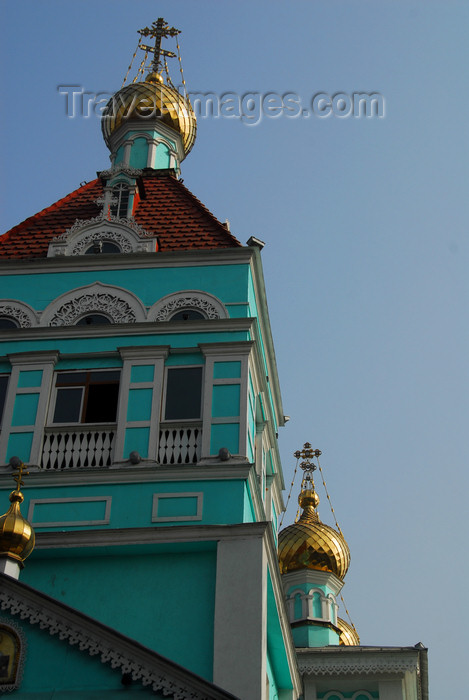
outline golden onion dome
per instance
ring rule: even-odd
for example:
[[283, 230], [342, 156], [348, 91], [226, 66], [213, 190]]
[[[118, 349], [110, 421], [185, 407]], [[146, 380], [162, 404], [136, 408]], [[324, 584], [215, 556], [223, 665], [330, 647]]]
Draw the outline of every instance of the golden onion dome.
[[20, 490], [16, 490], [11, 493], [9, 498], [11, 505], [8, 511], [0, 517], [0, 556], [8, 556], [22, 563], [32, 553], [35, 543], [35, 534], [31, 525], [22, 515], [20, 511], [20, 504], [24, 501], [24, 497]]
[[350, 624], [341, 618], [337, 618], [337, 626], [340, 630], [339, 641], [339, 645], [348, 646], [360, 646], [360, 639], [358, 634], [355, 628]]
[[281, 574], [306, 569], [319, 570], [334, 573], [338, 578], [343, 579], [348, 569], [350, 562], [350, 553], [349, 548], [343, 536], [333, 528], [321, 522], [315, 509], [319, 502], [319, 498], [313, 487], [302, 490], [298, 500], [303, 512], [298, 521], [287, 527], [279, 533], [278, 546], [278, 554]]
[[130, 121], [138, 121], [150, 124], [152, 119], [157, 119], [181, 135], [185, 156], [189, 153], [195, 141], [196, 135], [196, 117], [189, 100], [182, 95], [175, 89], [164, 83], [162, 77], [154, 72], [150, 72], [143, 82], [137, 82], [126, 86], [114, 94], [104, 109], [102, 117], [102, 130], [104, 139], [108, 148], [112, 150], [110, 140], [113, 133], [118, 130], [121, 125]]

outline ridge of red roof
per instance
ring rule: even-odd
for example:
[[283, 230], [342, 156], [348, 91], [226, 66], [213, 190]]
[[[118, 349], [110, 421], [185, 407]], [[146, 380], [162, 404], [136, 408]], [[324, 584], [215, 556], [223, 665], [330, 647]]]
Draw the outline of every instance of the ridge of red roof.
[[[133, 214], [135, 221], [148, 231], [158, 236], [159, 251], [178, 250], [209, 249], [240, 247], [241, 244], [183, 183], [175, 178], [171, 171], [144, 171], [140, 180], [143, 186], [141, 195]], [[102, 193], [103, 187], [101, 180], [97, 178], [74, 191], [41, 211], [18, 224], [0, 237], [0, 258], [23, 259], [46, 258], [50, 241], [63, 233], [78, 220], [86, 220], [96, 217], [102, 209], [95, 202]]]

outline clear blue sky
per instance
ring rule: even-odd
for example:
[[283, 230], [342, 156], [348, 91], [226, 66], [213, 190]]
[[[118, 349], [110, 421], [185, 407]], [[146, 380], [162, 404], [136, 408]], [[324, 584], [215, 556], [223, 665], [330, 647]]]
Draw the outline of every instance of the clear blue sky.
[[[99, 0], [30, 2], [2, 2], [2, 231], [67, 194], [109, 164], [97, 117], [68, 119], [57, 85], [75, 84], [92, 93], [118, 90], [137, 41], [136, 30], [162, 15], [182, 30], [181, 49], [189, 90], [219, 93], [296, 93], [306, 107], [315, 93], [379, 92], [386, 100], [383, 119], [296, 117], [263, 118], [256, 126], [229, 118], [200, 118], [196, 146], [183, 165], [184, 182], [219, 218], [230, 221], [233, 233], [244, 243], [252, 234], [265, 241], [263, 260], [285, 412], [292, 418], [278, 438], [288, 485], [295, 465], [292, 453], [308, 440], [319, 448], [335, 510], [352, 552], [352, 563], [343, 593], [364, 645], [413, 645], [420, 640], [430, 648], [431, 698], [463, 697], [466, 686], [467, 603], [462, 590], [467, 577], [468, 295], [468, 95], [467, 84], [469, 8], [466, 2], [400, 0], [331, 0], [174, 2]], [[331, 523], [322, 489], [321, 518]], [[292, 508], [284, 524], [295, 516]]]

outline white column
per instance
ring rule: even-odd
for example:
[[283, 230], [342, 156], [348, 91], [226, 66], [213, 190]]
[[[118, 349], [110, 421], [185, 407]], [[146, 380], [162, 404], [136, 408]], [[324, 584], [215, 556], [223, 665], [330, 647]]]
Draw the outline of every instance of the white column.
[[213, 682], [244, 700], [266, 700], [266, 692], [267, 562], [265, 547], [262, 536], [255, 533], [252, 537], [219, 541], [217, 552], [217, 572], [215, 601]]
[[148, 143], [148, 144], [147, 167], [152, 168], [154, 167], [155, 160], [156, 148], [157, 147], [155, 141], [152, 141]]

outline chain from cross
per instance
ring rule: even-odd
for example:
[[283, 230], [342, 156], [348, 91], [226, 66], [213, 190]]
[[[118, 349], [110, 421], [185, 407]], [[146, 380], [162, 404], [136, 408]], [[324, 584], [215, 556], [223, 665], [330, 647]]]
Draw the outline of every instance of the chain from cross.
[[162, 57], [176, 57], [176, 54], [170, 51], [165, 50], [161, 48], [161, 42], [163, 38], [174, 37], [180, 33], [180, 30], [169, 26], [161, 16], [157, 21], [152, 23], [151, 27], [145, 27], [137, 32], [142, 36], [156, 39], [154, 47], [143, 44], [139, 47], [143, 50], [154, 54], [152, 62], [152, 71], [158, 73]]

